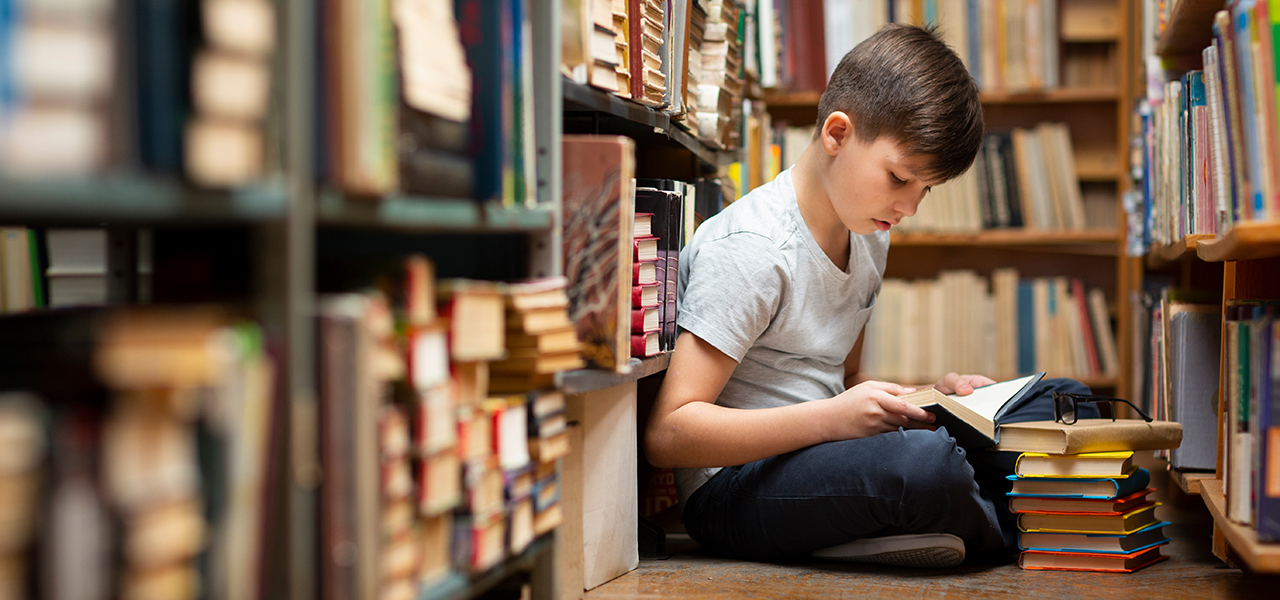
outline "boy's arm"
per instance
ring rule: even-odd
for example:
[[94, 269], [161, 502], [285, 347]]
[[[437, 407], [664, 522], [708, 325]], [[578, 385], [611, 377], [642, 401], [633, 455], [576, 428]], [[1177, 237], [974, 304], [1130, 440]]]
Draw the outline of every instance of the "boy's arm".
[[865, 334], [865, 328], [859, 332], [858, 339], [844, 362], [844, 380], [845, 388], [849, 389], [859, 384], [873, 379], [872, 377], [860, 371], [861, 365], [861, 356]]
[[812, 400], [782, 407], [759, 409], [738, 409], [715, 405], [715, 401], [737, 365], [735, 360], [688, 331], [680, 334], [645, 433], [646, 456], [653, 465], [663, 467], [718, 467], [742, 464], [828, 441], [859, 438], [903, 427], [924, 429], [934, 417], [926, 411], [895, 397], [910, 390], [894, 384], [874, 381], [864, 383], [833, 398]]

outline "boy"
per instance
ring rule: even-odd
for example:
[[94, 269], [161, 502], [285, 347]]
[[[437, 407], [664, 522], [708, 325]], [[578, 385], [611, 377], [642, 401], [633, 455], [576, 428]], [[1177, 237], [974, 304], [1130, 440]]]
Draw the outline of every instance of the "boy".
[[[969, 169], [985, 131], [977, 88], [958, 57], [930, 30], [890, 24], [843, 57], [821, 99], [817, 135], [793, 167], [702, 224], [680, 259], [680, 334], [645, 435], [647, 457], [654, 465], [675, 467], [683, 518], [691, 537], [712, 553], [758, 560], [823, 557], [918, 566], [954, 566], [970, 551], [1003, 549], [1017, 536], [1000, 488], [1013, 463], [995, 452], [968, 457], [943, 430], [933, 431], [931, 414], [896, 397], [914, 390], [860, 373], [861, 334], [882, 282], [891, 226], [914, 213], [930, 188]], [[1051, 419], [1050, 390], [1088, 392], [1078, 382], [1047, 380], [1006, 421]], [[951, 373], [935, 384], [941, 392], [966, 394], [993, 381], [983, 376]]]

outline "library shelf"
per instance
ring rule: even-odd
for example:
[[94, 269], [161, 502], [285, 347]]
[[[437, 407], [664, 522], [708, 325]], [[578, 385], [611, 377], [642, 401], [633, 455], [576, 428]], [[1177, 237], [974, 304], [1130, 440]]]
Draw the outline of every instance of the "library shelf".
[[322, 226], [430, 232], [457, 232], [492, 233], [548, 230], [552, 225], [553, 216], [551, 208], [506, 208], [494, 203], [484, 203], [469, 199], [410, 196], [391, 196], [375, 199], [352, 198], [333, 191], [326, 191], [320, 195], [317, 211], [318, 222]]
[[134, 223], [141, 224], [164, 223], [258, 222], [284, 220], [289, 194], [283, 182], [271, 181], [249, 187], [224, 191], [193, 188], [179, 179], [138, 175], [108, 175], [102, 177], [62, 180], [36, 180], [0, 179], [0, 221], [17, 225], [87, 224], [98, 226], [107, 223]]
[[556, 377], [558, 386], [564, 394], [582, 394], [628, 383], [665, 370], [669, 364], [672, 353], [668, 352], [642, 359], [633, 357], [629, 360], [630, 371], [624, 374], [598, 369], [583, 369], [558, 373]]
[[563, 110], [565, 114], [566, 132], [570, 132], [569, 122], [576, 116], [589, 116], [593, 121], [592, 133], [625, 135], [636, 140], [638, 145], [645, 146], [658, 143], [674, 144], [692, 153], [711, 171], [721, 164], [720, 150], [708, 146], [687, 131], [674, 124], [667, 114], [608, 92], [577, 83], [566, 77], [562, 77]]
[[1203, 241], [1213, 239], [1215, 234], [1190, 234], [1178, 241], [1157, 247], [1153, 247], [1148, 256], [1148, 265], [1153, 268], [1180, 261], [1183, 257], [1196, 255], [1199, 244]]
[[520, 555], [509, 557], [498, 565], [484, 572], [470, 576], [460, 573], [452, 573], [442, 580], [422, 590], [417, 600], [461, 600], [483, 596], [486, 592], [509, 577], [520, 572], [532, 572], [535, 562], [543, 552], [550, 550], [553, 544], [554, 533], [548, 533], [537, 538]]
[[1215, 238], [1203, 240], [1197, 244], [1196, 251], [1200, 259], [1209, 262], [1236, 261], [1270, 258], [1280, 256], [1280, 222], [1244, 222], [1236, 224], [1226, 235], [1220, 235]]
[[922, 233], [891, 233], [891, 246], [1047, 246], [1079, 246], [1103, 244], [1117, 244], [1121, 234], [1117, 231], [1040, 231], [1021, 229], [992, 229], [974, 233], [952, 233], [944, 234]]
[[1157, 43], [1156, 53], [1161, 56], [1171, 56], [1193, 54], [1198, 55], [1203, 48], [1208, 45], [1206, 32], [1211, 31], [1214, 15], [1219, 10], [1223, 10], [1224, 4], [1221, 0], [1181, 0], [1174, 4], [1171, 15]]
[[1221, 479], [1207, 479], [1202, 482], [1201, 495], [1213, 518], [1218, 531], [1222, 532], [1237, 558], [1243, 561], [1250, 571], [1257, 573], [1280, 573], [1280, 544], [1264, 544], [1257, 541], [1256, 531], [1227, 519], [1225, 509], [1225, 500]]
[[1168, 472], [1171, 480], [1187, 495], [1202, 495], [1204, 484], [1207, 481], [1215, 480], [1216, 474], [1209, 472], [1197, 472], [1181, 471], [1169, 468]]
[[[1105, 102], [1119, 100], [1121, 90], [1114, 88], [1059, 88], [1050, 90], [1017, 92], [994, 91], [981, 93], [981, 101], [985, 104], [1023, 104], [1085, 102]], [[801, 108], [817, 108], [822, 91], [790, 91], [766, 90], [763, 99], [766, 105], [772, 107]]]

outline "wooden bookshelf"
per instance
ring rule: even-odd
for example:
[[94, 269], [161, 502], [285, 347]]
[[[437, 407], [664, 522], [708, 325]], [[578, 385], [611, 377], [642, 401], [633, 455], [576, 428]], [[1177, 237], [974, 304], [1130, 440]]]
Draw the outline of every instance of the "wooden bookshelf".
[[1193, 234], [1185, 237], [1179, 241], [1152, 249], [1149, 255], [1148, 265], [1154, 267], [1161, 265], [1176, 262], [1186, 257], [1195, 255], [1199, 244], [1203, 241], [1213, 239], [1214, 234]]
[[1200, 259], [1209, 262], [1234, 261], [1262, 259], [1280, 256], [1280, 222], [1244, 222], [1236, 225], [1225, 235], [1199, 241], [1195, 251]]
[[1170, 478], [1186, 495], [1202, 495], [1203, 485], [1206, 481], [1215, 480], [1216, 475], [1212, 473], [1198, 472], [1186, 472], [1169, 469]]
[[553, 548], [553, 534], [544, 534], [533, 541], [523, 553], [508, 558], [498, 565], [484, 572], [469, 577], [460, 573], [450, 573], [447, 577], [428, 588], [424, 588], [417, 597], [418, 600], [461, 600], [481, 596], [509, 577], [521, 573], [537, 573], [536, 563]]
[[[891, 233], [891, 246], [1049, 246], [1114, 245], [1122, 238], [1119, 231], [1040, 231], [1021, 229], [990, 229], [976, 233], [954, 234], [908, 233]], [[1111, 246], [1110, 251], [1114, 252], [1115, 248]]]
[[[1226, 517], [1226, 506], [1221, 479], [1207, 479], [1201, 482], [1201, 495], [1213, 517], [1216, 530], [1225, 536], [1235, 557], [1243, 561], [1250, 571], [1262, 573], [1271, 573], [1280, 572], [1280, 544], [1263, 544], [1258, 542], [1256, 533], [1250, 528], [1237, 524]], [[1226, 561], [1226, 556], [1218, 556]]]
[[1208, 43], [1214, 14], [1225, 7], [1221, 0], [1177, 0], [1174, 4], [1172, 12], [1158, 41], [1156, 48], [1157, 55], [1168, 57], [1179, 55], [1198, 54]]
[[100, 226], [105, 223], [160, 224], [273, 221], [285, 219], [288, 194], [283, 182], [268, 183], [232, 191], [219, 191], [191, 188], [177, 178], [159, 178], [140, 176], [106, 176], [99, 178], [72, 180], [42, 180], [36, 181], [0, 179], [0, 219], [13, 224], [39, 223], [43, 225], [83, 225]]

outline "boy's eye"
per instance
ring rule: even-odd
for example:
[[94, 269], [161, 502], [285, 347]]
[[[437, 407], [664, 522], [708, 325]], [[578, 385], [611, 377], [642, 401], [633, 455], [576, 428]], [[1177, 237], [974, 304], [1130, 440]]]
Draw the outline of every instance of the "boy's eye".
[[906, 181], [898, 177], [895, 173], [890, 172], [891, 181], [896, 184], [902, 185], [906, 183]]

